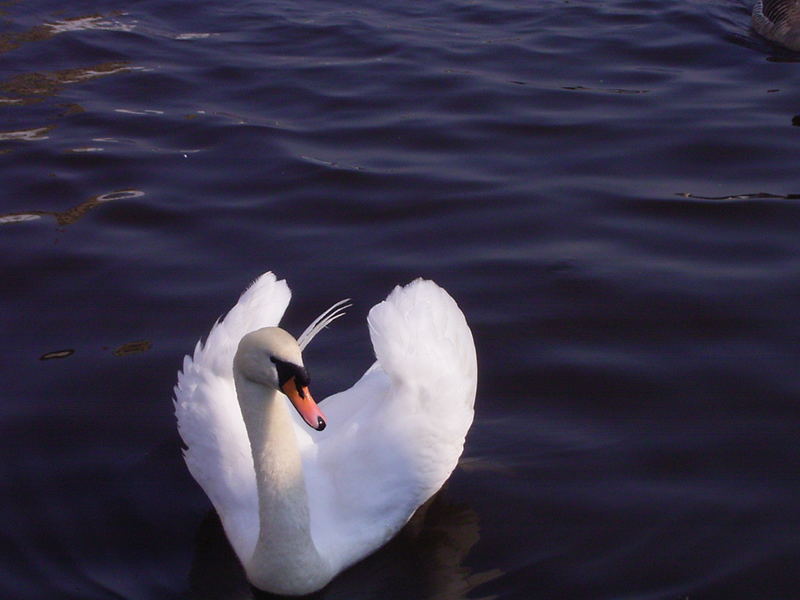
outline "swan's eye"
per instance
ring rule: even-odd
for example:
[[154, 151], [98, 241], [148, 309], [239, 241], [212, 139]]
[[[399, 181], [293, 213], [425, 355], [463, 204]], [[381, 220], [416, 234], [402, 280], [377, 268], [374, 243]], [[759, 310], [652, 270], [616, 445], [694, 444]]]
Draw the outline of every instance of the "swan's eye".
[[283, 386], [289, 379], [294, 378], [298, 390], [309, 385], [310, 379], [305, 368], [270, 356], [271, 362], [275, 363], [279, 381], [279, 385]]

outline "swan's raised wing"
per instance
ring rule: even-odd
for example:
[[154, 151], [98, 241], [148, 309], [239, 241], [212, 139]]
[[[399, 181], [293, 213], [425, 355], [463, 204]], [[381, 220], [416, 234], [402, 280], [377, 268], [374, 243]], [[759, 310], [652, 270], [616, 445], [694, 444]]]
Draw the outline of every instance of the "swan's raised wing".
[[257, 494], [252, 456], [234, 385], [232, 369], [233, 359], [242, 336], [259, 328], [277, 325], [290, 301], [291, 293], [286, 283], [269, 272], [262, 275], [244, 292], [235, 306], [212, 329], [205, 343], [198, 342], [192, 357], [186, 356], [174, 390], [174, 403], [179, 432], [186, 447], [184, 457], [189, 470], [211, 500], [240, 559], [244, 561], [251, 555], [259, 532]]
[[323, 555], [331, 557], [339, 567], [346, 567], [383, 544], [403, 526], [418, 507], [441, 487], [457, 464], [472, 419], [477, 377], [476, 355], [472, 336], [463, 314], [448, 293], [431, 281], [417, 280], [404, 287], [397, 287], [386, 300], [371, 308], [368, 321], [377, 361], [351, 389], [326, 399], [321, 405], [328, 418], [328, 427], [313, 448], [303, 453], [314, 540]]

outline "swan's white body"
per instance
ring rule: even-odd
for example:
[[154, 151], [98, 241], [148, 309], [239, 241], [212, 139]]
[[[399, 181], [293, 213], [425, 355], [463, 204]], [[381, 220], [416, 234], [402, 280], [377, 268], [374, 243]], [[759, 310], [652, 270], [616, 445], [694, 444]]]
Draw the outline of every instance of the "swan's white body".
[[[470, 329], [452, 297], [432, 282], [419, 280], [393, 291], [386, 300], [370, 309], [368, 324], [377, 360], [352, 388], [323, 400], [319, 405], [327, 417], [327, 429], [315, 432], [296, 414], [280, 391], [249, 381], [233, 363], [241, 339], [249, 332], [277, 325], [291, 298], [287, 284], [268, 272], [255, 281], [224, 319], [213, 327], [204, 345], [198, 342], [193, 357], [186, 357], [175, 388], [175, 409], [188, 468], [213, 503], [233, 547], [254, 586], [284, 594], [306, 594], [325, 586], [335, 575], [383, 545], [407, 522], [416, 509], [441, 487], [457, 464], [472, 419], [477, 375], [475, 351]], [[298, 347], [295, 362], [303, 363]]]
[[752, 23], [755, 30], [763, 36], [796, 51], [800, 51], [800, 0], [757, 0], [754, 6], [752, 14]]

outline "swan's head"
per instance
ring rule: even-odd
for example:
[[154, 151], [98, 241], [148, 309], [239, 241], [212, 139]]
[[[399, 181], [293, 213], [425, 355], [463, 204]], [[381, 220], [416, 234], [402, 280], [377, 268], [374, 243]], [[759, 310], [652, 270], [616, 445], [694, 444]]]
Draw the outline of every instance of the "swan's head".
[[308, 425], [317, 430], [323, 430], [326, 425], [325, 418], [308, 390], [309, 377], [303, 363], [300, 347], [294, 337], [283, 329], [276, 327], [267, 327], [249, 333], [241, 339], [234, 360], [234, 369], [247, 380], [283, 392], [288, 398]]

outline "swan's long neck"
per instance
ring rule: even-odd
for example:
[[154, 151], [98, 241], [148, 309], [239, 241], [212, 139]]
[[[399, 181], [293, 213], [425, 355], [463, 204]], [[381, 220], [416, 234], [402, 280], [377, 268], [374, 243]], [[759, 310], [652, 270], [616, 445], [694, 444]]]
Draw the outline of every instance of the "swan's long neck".
[[296, 593], [307, 586], [310, 592], [318, 588], [320, 579], [324, 582], [330, 578], [329, 569], [317, 551], [311, 536], [309, 508], [300, 455], [287, 402], [276, 391], [251, 381], [236, 373], [235, 380], [239, 402], [250, 441], [255, 470], [258, 496], [260, 529], [254, 553], [244, 566], [251, 582], [259, 588], [276, 593]]

